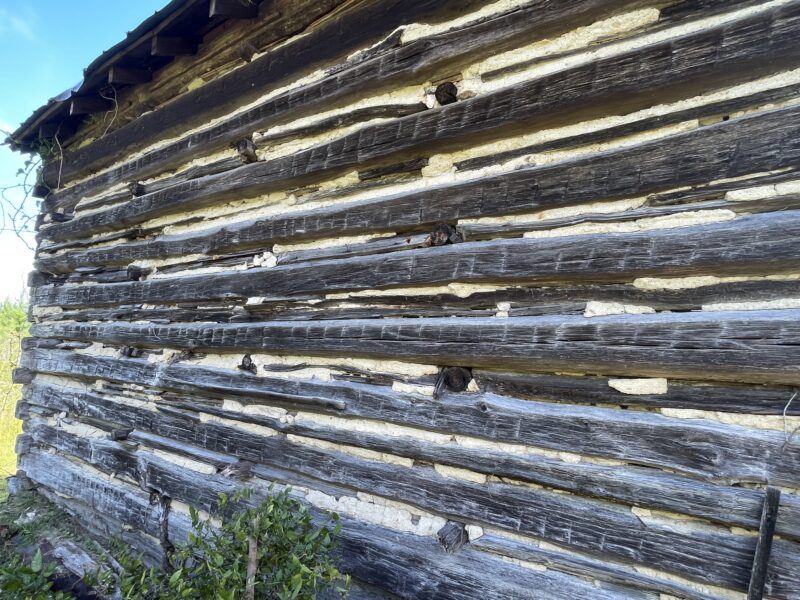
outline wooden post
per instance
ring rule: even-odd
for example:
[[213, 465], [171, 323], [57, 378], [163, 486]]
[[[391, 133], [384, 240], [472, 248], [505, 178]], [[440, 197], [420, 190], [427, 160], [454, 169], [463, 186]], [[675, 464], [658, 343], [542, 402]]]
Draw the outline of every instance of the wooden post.
[[771, 486], [767, 488], [763, 506], [758, 537], [755, 552], [748, 591], [747, 600], [762, 600], [764, 593], [769, 558], [770, 556], [777, 518], [781, 493], [780, 489]]

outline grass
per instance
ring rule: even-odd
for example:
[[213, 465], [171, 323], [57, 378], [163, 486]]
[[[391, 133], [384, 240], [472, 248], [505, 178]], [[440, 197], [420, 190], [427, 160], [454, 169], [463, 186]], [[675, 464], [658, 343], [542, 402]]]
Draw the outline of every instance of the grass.
[[0, 306], [0, 480], [16, 472], [16, 457], [14, 453], [14, 448], [16, 437], [21, 431], [21, 422], [14, 417], [15, 409], [21, 393], [20, 386], [12, 384], [11, 377], [12, 370], [18, 362], [20, 353], [20, 340], [28, 333], [28, 325], [26, 313], [26, 304], [21, 301], [4, 300]]

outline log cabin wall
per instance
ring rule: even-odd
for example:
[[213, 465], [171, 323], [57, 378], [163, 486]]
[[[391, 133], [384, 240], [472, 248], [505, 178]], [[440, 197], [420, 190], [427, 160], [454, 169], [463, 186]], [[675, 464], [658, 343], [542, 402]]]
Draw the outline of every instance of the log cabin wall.
[[[308, 505], [342, 514], [341, 566], [355, 577], [353, 598], [740, 598], [749, 597], [800, 598], [800, 528], [800, 288], [800, 1], [514, 0], [461, 2], [376, 0], [371, 2], [265, 2], [257, 18], [229, 22], [206, 38], [195, 56], [176, 59], [146, 83], [121, 90], [115, 119], [85, 123], [43, 173], [47, 185], [32, 292], [33, 331], [16, 378], [25, 383], [20, 468], [40, 491], [78, 516], [101, 537], [119, 533], [155, 561], [188, 530], [187, 504], [214, 513], [217, 493], [246, 486], [263, 495], [270, 482], [290, 486]], [[767, 571], [755, 548], [770, 538], [761, 513], [781, 491]]]

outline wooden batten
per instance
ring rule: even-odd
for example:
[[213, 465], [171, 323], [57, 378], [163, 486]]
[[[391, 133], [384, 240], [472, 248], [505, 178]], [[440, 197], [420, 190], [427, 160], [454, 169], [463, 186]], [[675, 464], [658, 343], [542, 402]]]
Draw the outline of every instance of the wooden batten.
[[271, 485], [288, 486], [321, 524], [330, 509], [342, 516], [338, 565], [354, 578], [353, 598], [713, 600], [800, 597], [800, 246], [800, 0], [724, 2], [613, 0], [542, 1], [336, 0], [215, 0], [186, 5], [130, 43], [134, 51], [101, 60], [88, 81], [115, 86], [115, 121], [101, 130], [85, 115], [108, 109], [104, 99], [84, 92], [71, 100], [73, 118], [43, 123], [38, 135], [64, 143], [43, 167], [35, 271], [30, 275], [32, 329], [13, 379], [24, 388], [16, 413], [26, 424], [17, 445], [22, 480], [67, 510], [103, 541], [117, 533], [156, 567], [191, 531], [185, 504], [219, 516], [218, 494], [252, 489], [239, 508], [262, 501]]

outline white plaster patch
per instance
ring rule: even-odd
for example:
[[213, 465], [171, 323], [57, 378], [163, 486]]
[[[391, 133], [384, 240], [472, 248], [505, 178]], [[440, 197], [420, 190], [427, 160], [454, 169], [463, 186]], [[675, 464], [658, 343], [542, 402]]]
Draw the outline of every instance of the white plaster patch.
[[647, 306], [623, 304], [618, 302], [588, 301], [584, 313], [584, 317], [591, 317], [624, 314], [644, 314], [657, 312], [651, 307]]
[[216, 469], [214, 466], [174, 453], [158, 449], [152, 449], [151, 452], [156, 456], [164, 460], [183, 468], [189, 469], [193, 471], [205, 474], [216, 474]]
[[684, 419], [707, 419], [727, 424], [740, 426], [755, 429], [773, 430], [783, 432], [787, 430], [792, 431], [800, 426], [800, 416], [764, 415], [758, 415], [688, 409], [661, 408], [660, 413], [666, 416]]
[[431, 397], [433, 396], [435, 389], [433, 385], [425, 385], [413, 384], [397, 381], [392, 381], [392, 390], [404, 393], [410, 393], [423, 395]]
[[266, 437], [270, 437], [278, 434], [279, 432], [273, 429], [260, 425], [224, 418], [199, 411], [198, 416], [201, 422], [216, 422], [234, 428]]
[[668, 380], [665, 378], [613, 378], [608, 380], [608, 386], [624, 394], [637, 395], [667, 394], [668, 389]]
[[466, 469], [458, 468], [436, 463], [434, 466], [435, 470], [441, 475], [445, 477], [483, 484], [487, 482], [487, 475]]
[[782, 298], [772, 300], [741, 302], [725, 302], [702, 305], [702, 311], [727, 311], [750, 310], [764, 310], [787, 309], [793, 309], [800, 308], [800, 298]]
[[800, 274], [792, 273], [783, 274], [764, 276], [742, 276], [722, 277], [710, 275], [693, 276], [674, 278], [656, 278], [646, 277], [634, 279], [633, 286], [640, 289], [653, 290], [666, 290], [691, 289], [725, 283], [768, 280], [783, 281], [800, 280]]
[[484, 535], [484, 530], [482, 527], [475, 525], [466, 525], [465, 528], [468, 534], [470, 542], [478, 539]]
[[292, 244], [275, 244], [273, 247], [273, 253], [278, 254], [295, 251], [330, 248], [355, 244], [360, 244], [380, 239], [394, 237], [398, 234], [391, 232], [386, 232], [384, 233], [374, 233], [365, 235], [353, 236], [344, 236], [333, 238], [328, 238], [307, 242], [303, 242]]

